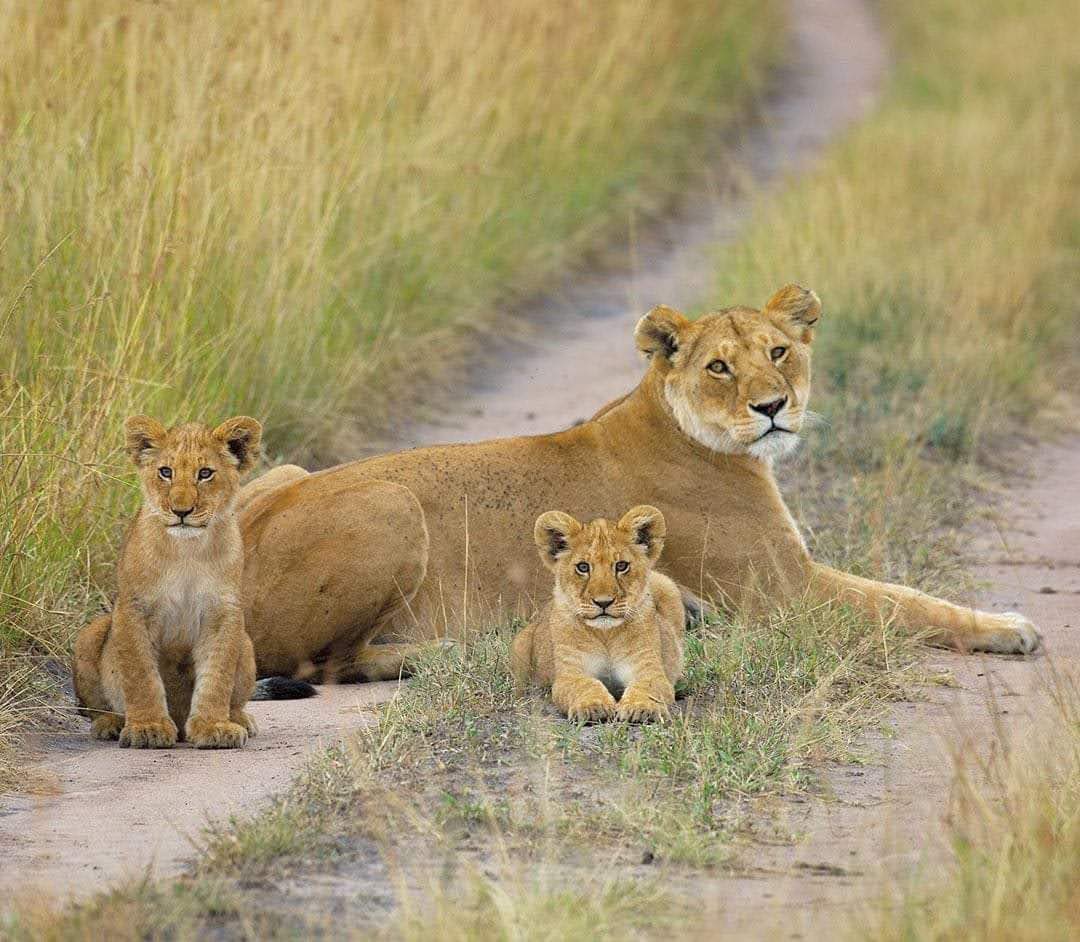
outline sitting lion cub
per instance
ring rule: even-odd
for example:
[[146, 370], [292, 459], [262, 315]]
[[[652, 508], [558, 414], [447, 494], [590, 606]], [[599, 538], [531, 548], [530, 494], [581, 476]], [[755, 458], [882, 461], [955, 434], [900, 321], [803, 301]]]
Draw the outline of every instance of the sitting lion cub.
[[545, 564], [556, 574], [553, 598], [515, 638], [512, 650], [512, 670], [519, 683], [533, 682], [551, 687], [554, 703], [572, 720], [594, 721], [613, 717], [632, 722], [667, 719], [675, 698], [673, 684], [682, 674], [684, 609], [679, 590], [671, 579], [652, 570], [662, 550], [667, 525], [659, 509], [637, 505], [615, 524], [602, 518], [583, 524], [567, 514], [553, 510], [538, 517], [533, 536]]
[[145, 501], [126, 537], [118, 567], [119, 595], [113, 612], [90, 623], [80, 634], [75, 645], [74, 684], [82, 713], [92, 718], [92, 735], [99, 739], [119, 739], [121, 747], [162, 748], [174, 746], [179, 734], [199, 748], [240, 748], [257, 728], [243, 707], [255, 687], [255, 663], [252, 645], [245, 630], [240, 598], [244, 546], [233, 506], [241, 474], [256, 462], [261, 434], [261, 425], [249, 417], [231, 418], [214, 429], [194, 423], [167, 429], [152, 419], [140, 415], [125, 422], [127, 449], [138, 468]]

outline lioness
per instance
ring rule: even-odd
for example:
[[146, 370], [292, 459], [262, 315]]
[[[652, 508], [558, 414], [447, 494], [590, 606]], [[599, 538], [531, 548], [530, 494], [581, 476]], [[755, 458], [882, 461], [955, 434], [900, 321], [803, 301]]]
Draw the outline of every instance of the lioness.
[[[397, 481], [417, 496], [425, 517], [431, 544], [426, 572], [414, 599], [382, 624], [401, 635], [452, 633], [487, 623], [500, 612], [531, 612], [534, 599], [545, 594], [540, 565], [526, 535], [539, 513], [556, 505], [577, 516], [615, 516], [621, 508], [645, 502], [660, 508], [669, 528], [663, 570], [685, 589], [727, 605], [780, 606], [797, 599], [847, 603], [868, 615], [958, 649], [1027, 654], [1039, 646], [1037, 629], [1021, 614], [985, 614], [904, 587], [856, 577], [814, 561], [781, 497], [772, 470], [773, 462], [796, 446], [810, 393], [811, 346], [823, 310], [815, 293], [789, 284], [759, 309], [734, 306], [691, 321], [670, 307], [656, 307], [638, 322], [634, 338], [649, 364], [638, 387], [579, 426], [547, 435], [415, 449], [342, 465], [307, 477], [299, 468], [287, 473], [296, 479], [277, 488], [261, 484], [259, 522], [243, 522], [246, 543], [254, 526], [266, 528], [286, 510], [294, 524], [260, 540], [258, 553], [271, 552], [249, 590], [274, 612], [287, 598], [270, 587], [279, 578], [317, 588], [354, 565], [358, 556], [378, 549], [348, 529], [355, 517], [387, 523], [387, 511], [372, 505], [369, 489], [379, 480]], [[265, 640], [277, 643], [306, 628], [294, 616], [265, 621]], [[299, 548], [316, 536], [334, 549], [316, 560], [306, 558]]]
[[674, 683], [682, 674], [685, 611], [677, 585], [652, 569], [662, 551], [666, 529], [663, 515], [655, 507], [639, 506], [628, 511], [616, 524], [600, 518], [583, 524], [567, 514], [551, 510], [537, 519], [533, 535], [543, 563], [555, 573], [554, 596], [516, 637], [512, 649], [512, 670], [518, 683], [534, 682], [551, 688], [553, 701], [572, 720], [596, 721], [612, 717], [632, 723], [667, 719], [675, 698]]
[[118, 739], [122, 747], [157, 748], [173, 747], [179, 735], [201, 748], [241, 747], [257, 728], [243, 707], [255, 688], [255, 661], [240, 605], [243, 560], [241, 532], [232, 506], [242, 473], [252, 467], [258, 455], [262, 426], [248, 416], [229, 419], [213, 429], [194, 423], [167, 429], [151, 418], [136, 415], [125, 422], [127, 450], [138, 468], [144, 503], [128, 533], [118, 564], [118, 598], [113, 612], [90, 623], [76, 641], [73, 670], [75, 691], [83, 714], [92, 718], [92, 736], [101, 739]]

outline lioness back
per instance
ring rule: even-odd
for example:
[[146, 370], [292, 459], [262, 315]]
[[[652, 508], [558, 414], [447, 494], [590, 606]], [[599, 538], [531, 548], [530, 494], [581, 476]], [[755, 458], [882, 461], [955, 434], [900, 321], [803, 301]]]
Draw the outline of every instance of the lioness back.
[[511, 667], [518, 682], [551, 687], [554, 702], [570, 719], [592, 721], [613, 717], [629, 721], [666, 720], [674, 700], [674, 683], [682, 674], [684, 609], [677, 585], [653, 569], [662, 549], [666, 526], [662, 513], [652, 506], [638, 506], [629, 511], [616, 523], [601, 518], [582, 524], [566, 513], [551, 511], [540, 516], [534, 527], [534, 538], [542, 560], [555, 574], [554, 596], [514, 640]]

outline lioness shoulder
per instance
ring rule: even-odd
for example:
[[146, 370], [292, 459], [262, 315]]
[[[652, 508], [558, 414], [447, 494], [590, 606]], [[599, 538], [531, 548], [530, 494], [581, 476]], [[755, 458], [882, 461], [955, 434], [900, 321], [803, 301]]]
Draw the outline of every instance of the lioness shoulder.
[[675, 698], [673, 685], [682, 673], [685, 610], [676, 583], [653, 569], [663, 547], [667, 524], [657, 508], [644, 505], [632, 508], [617, 523], [601, 518], [583, 524], [566, 513], [550, 511], [537, 518], [533, 535], [543, 563], [555, 574], [553, 598], [514, 639], [511, 664], [517, 682], [550, 686], [555, 704], [572, 720], [594, 721], [610, 718], [636, 722], [667, 719]]

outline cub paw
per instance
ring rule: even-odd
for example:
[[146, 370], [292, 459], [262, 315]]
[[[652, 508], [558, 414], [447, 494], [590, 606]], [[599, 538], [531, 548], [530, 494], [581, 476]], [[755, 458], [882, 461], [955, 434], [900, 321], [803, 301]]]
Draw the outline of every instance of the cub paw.
[[584, 699], [570, 706], [567, 712], [568, 719], [574, 722], [600, 722], [611, 718], [614, 713], [614, 699], [609, 696], [607, 700], [596, 698]]
[[999, 615], [987, 616], [987, 630], [971, 641], [969, 646], [972, 651], [978, 651], [1003, 654], [1031, 654], [1041, 647], [1042, 639], [1038, 630], [1032, 622], [1020, 613], [1008, 612]]
[[197, 748], [205, 749], [226, 748], [240, 748], [246, 743], [248, 736], [248, 730], [240, 724], [230, 721], [222, 721], [214, 722], [197, 719], [190, 719], [186, 725], [186, 738]]
[[253, 717], [245, 711], [241, 710], [236, 710], [230, 717], [230, 721], [245, 728], [249, 738], [254, 737], [258, 734], [258, 727]]
[[129, 721], [124, 725], [119, 735], [119, 745], [124, 748], [171, 748], [177, 743], [177, 728], [170, 718], [162, 720], [144, 723], [133, 723]]
[[616, 719], [623, 722], [634, 723], [664, 722], [670, 719], [670, 713], [667, 704], [659, 701], [647, 700], [634, 700], [627, 702], [624, 697], [616, 712]]
[[91, 725], [91, 735], [93, 739], [109, 741], [118, 739], [125, 724], [123, 716], [114, 714], [101, 714], [93, 718]]

